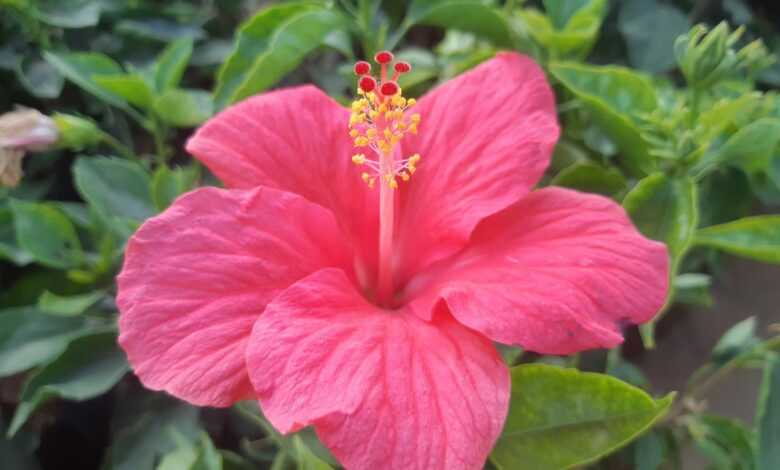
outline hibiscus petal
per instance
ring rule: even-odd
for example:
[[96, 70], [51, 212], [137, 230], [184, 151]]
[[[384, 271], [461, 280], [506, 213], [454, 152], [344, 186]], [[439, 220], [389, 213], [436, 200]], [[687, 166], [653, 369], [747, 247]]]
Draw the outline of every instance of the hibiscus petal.
[[487, 219], [475, 229], [470, 246], [453, 259], [440, 263], [414, 280], [407, 288], [407, 298], [413, 298], [412, 307], [421, 317], [428, 317], [438, 298], [443, 298], [458, 321], [498, 342], [519, 345], [529, 350], [546, 354], [567, 354], [591, 348], [612, 347], [622, 342], [621, 326], [628, 323], [642, 323], [651, 319], [664, 303], [668, 288], [668, 254], [664, 245], [644, 238], [633, 226], [622, 208], [608, 198], [557, 188], [546, 188], [532, 193], [508, 209]]
[[370, 190], [360, 177], [361, 171], [351, 161], [351, 156], [358, 151], [353, 148], [348, 132], [349, 111], [312, 85], [273, 91], [247, 99], [223, 111], [203, 125], [188, 142], [186, 149], [201, 161], [230, 188], [249, 188], [261, 185], [296, 193], [333, 211], [352, 245], [356, 247], [363, 265], [357, 266], [363, 277], [374, 275], [378, 230], [378, 192]]
[[355, 290], [342, 272], [335, 269], [325, 269], [297, 283], [274, 300], [256, 323], [247, 350], [247, 366], [264, 414], [284, 434], [312, 423], [319, 436], [347, 469], [480, 469], [501, 430], [508, 406], [509, 384], [508, 371], [494, 347], [487, 339], [455, 322], [444, 308], [431, 322], [422, 321], [404, 310], [382, 310], [368, 303]]
[[253, 325], [271, 299], [294, 282], [326, 266], [344, 266], [347, 259], [337, 227], [330, 212], [293, 194], [261, 187], [250, 191], [206, 188], [182, 196], [164, 213], [147, 221], [129, 241], [122, 272], [118, 279], [119, 339], [136, 374], [148, 388], [165, 391], [198, 405], [226, 406], [251, 395], [251, 388], [245, 368], [245, 347]]
[[399, 244], [403, 259], [401, 279], [436, 260], [456, 252], [466, 244], [473, 229], [483, 218], [507, 207], [526, 194], [537, 182], [548, 165], [554, 145], [559, 135], [553, 93], [540, 67], [529, 58], [515, 53], [501, 53], [491, 60], [437, 88], [420, 100], [414, 111], [421, 114], [420, 132], [417, 136], [406, 136], [402, 142], [403, 156], [419, 153], [423, 156], [418, 170], [400, 193], [401, 217], [399, 228]]

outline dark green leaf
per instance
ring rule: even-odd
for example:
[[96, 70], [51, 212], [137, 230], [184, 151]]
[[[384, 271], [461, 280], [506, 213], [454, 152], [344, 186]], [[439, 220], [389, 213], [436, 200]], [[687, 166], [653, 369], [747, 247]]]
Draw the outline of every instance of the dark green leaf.
[[13, 220], [13, 214], [10, 208], [4, 207], [0, 207], [0, 259], [6, 259], [18, 265], [25, 265], [33, 261], [33, 257], [27, 252], [17, 243], [15, 230]]
[[90, 307], [102, 299], [105, 294], [103, 291], [95, 291], [83, 294], [68, 296], [61, 296], [48, 291], [45, 291], [38, 300], [38, 307], [42, 312], [50, 314], [67, 316], [78, 315], [84, 312]]
[[141, 75], [137, 74], [120, 74], [118, 75], [94, 75], [93, 79], [97, 85], [120, 97], [126, 101], [138, 107], [146, 109], [150, 107], [154, 98], [153, 91]]
[[713, 301], [712, 297], [710, 293], [711, 279], [709, 275], [697, 273], [687, 273], [685, 274], [680, 274], [675, 277], [673, 286], [674, 292], [674, 302], [679, 302], [694, 305], [711, 306]]
[[729, 329], [720, 339], [713, 349], [712, 356], [714, 362], [723, 364], [754, 349], [760, 343], [760, 339], [755, 335], [756, 323], [755, 317], [750, 317], [738, 323]]
[[636, 470], [658, 470], [665, 461], [666, 443], [662, 435], [655, 431], [651, 431], [636, 441], [634, 459]]
[[[139, 164], [125, 160], [102, 157], [81, 157], [74, 166], [73, 170], [76, 186], [80, 194], [90, 205], [109, 225], [112, 229], [116, 229], [121, 234], [128, 234], [131, 225], [136, 224], [155, 214], [156, 210], [150, 194], [150, 176]], [[112, 226], [115, 221], [120, 226]]]
[[648, 147], [641, 137], [637, 123], [631, 119], [637, 113], [653, 111], [657, 105], [657, 99], [651, 82], [645, 77], [625, 68], [612, 66], [593, 66], [570, 63], [558, 63], [549, 65], [549, 70], [563, 85], [583, 102], [592, 113], [592, 118], [617, 145], [622, 154], [626, 168], [636, 175], [650, 174], [656, 166], [654, 159], [648, 154]]
[[39, 0], [34, 3], [33, 13], [41, 21], [50, 25], [65, 28], [82, 28], [96, 25], [100, 17], [100, 2], [96, 0]]
[[780, 459], [780, 356], [773, 353], [765, 363], [764, 374], [760, 392], [759, 402], [756, 414], [757, 431], [758, 433], [757, 470], [775, 470]]
[[607, 196], [613, 196], [626, 188], [627, 182], [625, 178], [620, 171], [615, 168], [609, 168], [587, 162], [581, 162], [570, 166], [563, 170], [551, 181], [551, 185], [566, 187], [586, 192], [598, 193]]
[[153, 176], [151, 184], [151, 188], [152, 198], [158, 210], [163, 211], [180, 195], [192, 189], [199, 175], [198, 167], [193, 165], [192, 167], [171, 169], [162, 164], [156, 171]]
[[179, 127], [194, 127], [200, 124], [209, 118], [213, 114], [214, 106], [210, 93], [200, 90], [171, 89], [166, 91], [154, 101], [154, 111], [161, 120], [169, 124]]
[[15, 434], [37, 408], [49, 400], [57, 397], [72, 400], [81, 401], [100, 395], [114, 386], [129, 369], [125, 356], [117, 344], [115, 332], [110, 332], [81, 337], [71, 342], [60, 356], [31, 377], [24, 387], [16, 412], [8, 431], [9, 435]]
[[46, 61], [38, 57], [28, 56], [19, 62], [19, 66], [17, 70], [17, 77], [26, 90], [37, 97], [50, 99], [58, 97], [62, 90], [64, 83], [64, 77], [59, 71]]
[[154, 66], [155, 85], [158, 92], [163, 92], [174, 88], [178, 86], [191, 56], [193, 51], [193, 39], [185, 37], [174, 42], [167, 46], [157, 59]]
[[697, 165], [692, 170], [694, 174], [702, 174], [722, 164], [727, 164], [739, 167], [749, 174], [764, 172], [768, 170], [780, 142], [780, 119], [774, 118], [760, 118], [742, 128], [731, 136], [722, 146], [715, 150], [707, 153]]
[[304, 443], [298, 436], [293, 436], [292, 440], [296, 455], [297, 467], [298, 470], [332, 470], [332, 467], [312, 453]]
[[14, 310], [10, 311], [0, 311], [0, 377], [11, 375], [28, 369], [46, 362], [62, 353], [70, 341], [86, 331], [85, 320], [80, 317], [67, 317], [47, 315], [23, 310]]
[[513, 43], [511, 31], [506, 19], [500, 10], [485, 3], [475, 0], [414, 0], [409, 7], [407, 16], [404, 21], [405, 27], [410, 27], [416, 24], [426, 24], [470, 32], [489, 40], [494, 44], [501, 47], [511, 47]]
[[240, 27], [237, 34], [237, 40], [233, 51], [219, 71], [214, 97], [217, 107], [221, 108], [268, 88], [297, 66], [305, 56], [318, 47], [330, 32], [344, 26], [344, 18], [336, 12], [325, 9], [315, 4], [307, 3], [295, 4], [291, 3], [270, 6], [260, 11], [251, 19]]
[[729, 253], [750, 258], [769, 263], [780, 263], [780, 216], [756, 216], [742, 219], [724, 224], [712, 226], [698, 230], [695, 240], [698, 245], [710, 246]]
[[13, 212], [16, 237], [18, 245], [31, 255], [37, 263], [56, 268], [70, 268], [79, 266], [83, 261], [83, 254], [77, 232], [68, 218], [54, 206], [49, 204], [28, 202], [17, 200], [11, 200], [11, 208]]
[[510, 407], [504, 430], [490, 458], [501, 469], [524, 470], [558, 470], [592, 462], [627, 444], [665, 415], [673, 400], [672, 395], [657, 401], [641, 390], [606, 375], [542, 365], [522, 365], [512, 369], [512, 393]]
[[163, 42], [169, 42], [184, 38], [200, 39], [206, 36], [202, 28], [194, 25], [180, 24], [164, 18], [146, 18], [144, 19], [126, 19], [117, 23], [115, 30], [120, 33]]
[[738, 421], [714, 415], [698, 415], [687, 420], [688, 430], [700, 451], [710, 459], [713, 465], [711, 468], [715, 470], [754, 470], [754, 438], [753, 433]]
[[673, 68], [676, 64], [674, 53], [674, 44], [677, 37], [687, 33], [691, 26], [686, 15], [677, 8], [669, 4], [659, 3], [655, 0], [631, 0], [622, 6], [621, 12], [618, 20], [618, 28], [626, 40], [628, 53], [631, 64], [635, 67], [648, 72], [657, 73]]

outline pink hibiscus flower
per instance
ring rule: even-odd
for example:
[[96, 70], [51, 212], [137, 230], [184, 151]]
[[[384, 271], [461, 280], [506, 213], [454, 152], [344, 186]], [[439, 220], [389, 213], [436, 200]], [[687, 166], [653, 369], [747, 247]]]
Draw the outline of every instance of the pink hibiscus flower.
[[664, 302], [667, 290], [668, 257], [664, 245], [641, 237], [619, 205], [603, 197], [557, 188], [530, 191], [546, 168], [559, 133], [553, 95], [541, 69], [527, 57], [507, 52], [448, 82], [417, 101], [403, 98], [395, 80], [410, 67], [400, 62], [389, 77], [392, 54], [380, 52], [381, 80], [371, 79], [367, 62], [356, 64], [361, 93], [349, 111], [311, 85], [275, 91], [242, 101], [206, 123], [189, 142], [187, 149], [209, 167], [230, 189], [202, 188], [180, 197], [166, 212], [146, 222], [130, 240], [119, 281], [120, 341], [143, 384], [199, 405], [224, 406], [255, 396], [270, 422], [284, 434], [310, 425], [347, 469], [476, 469], [482, 466], [502, 428], [507, 411], [510, 386], [508, 371], [492, 342], [516, 345], [544, 354], [567, 354], [590, 348], [610, 348], [622, 342], [621, 325], [649, 321]]

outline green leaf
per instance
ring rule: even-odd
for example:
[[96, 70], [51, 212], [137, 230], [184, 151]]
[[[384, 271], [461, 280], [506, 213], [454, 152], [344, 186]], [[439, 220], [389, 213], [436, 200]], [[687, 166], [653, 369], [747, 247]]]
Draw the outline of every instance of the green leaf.
[[761, 386], [756, 416], [758, 438], [757, 463], [757, 470], [775, 470], [780, 459], [780, 356], [773, 353], [765, 363], [763, 380]]
[[190, 190], [194, 187], [199, 174], [198, 167], [194, 165], [190, 167], [171, 169], [165, 165], [161, 165], [154, 173], [151, 184], [151, 190], [152, 198], [158, 210], [163, 211], [180, 195]]
[[117, 75], [97, 75], [93, 76], [95, 83], [99, 86], [120, 97], [130, 103], [141, 108], [147, 109], [151, 106], [153, 99], [153, 91], [141, 75], [137, 74], [121, 74]]
[[67, 296], [60, 296], [49, 291], [45, 291], [40, 297], [38, 303], [38, 307], [42, 312], [50, 314], [68, 316], [79, 315], [83, 313], [90, 307], [102, 299], [105, 294], [103, 291], [95, 291], [77, 295]]
[[607, 0], [548, 0], [544, 2], [547, 14], [531, 8], [518, 11], [518, 16], [522, 20], [527, 31], [546, 51], [549, 56], [555, 59], [581, 59], [587, 56], [595, 43], [606, 10]]
[[729, 329], [719, 340], [713, 349], [712, 354], [712, 360], [717, 364], [725, 364], [733, 359], [752, 351], [760, 344], [760, 339], [755, 335], [756, 325], [756, 317], [750, 317], [738, 323]]
[[750, 258], [769, 263], [780, 263], [780, 216], [769, 215], [749, 217], [723, 224], [716, 225], [701, 229], [696, 234], [695, 241], [697, 245], [713, 247], [729, 253]]
[[17, 310], [5, 311], [0, 310], [0, 377], [12, 375], [49, 361], [64, 351], [69, 342], [86, 331], [86, 324], [84, 319], [80, 317], [67, 317], [47, 315], [25, 310]]
[[13, 219], [13, 214], [11, 209], [6, 207], [0, 207], [0, 259], [5, 259], [12, 262], [17, 265], [23, 266], [33, 261], [33, 257], [17, 243], [16, 234]]
[[163, 92], [177, 87], [180, 82], [193, 51], [193, 39], [189, 37], [185, 37], [173, 42], [166, 47], [155, 62], [154, 67], [155, 86], [158, 92]]
[[299, 436], [293, 436], [292, 440], [296, 456], [298, 470], [332, 470], [332, 467], [327, 463], [317, 457], [306, 445]]
[[19, 200], [12, 200], [10, 204], [14, 217], [14, 226], [18, 245], [31, 255], [35, 261], [46, 266], [65, 269], [79, 266], [84, 260], [79, 239], [76, 230], [68, 218], [58, 209], [51, 204], [27, 202]]
[[652, 83], [645, 77], [628, 69], [614, 66], [594, 66], [571, 63], [554, 63], [549, 66], [550, 72], [570, 91], [582, 101], [592, 114], [592, 118], [615, 143], [621, 151], [625, 167], [635, 175], [644, 175], [652, 172], [656, 166], [655, 159], [648, 154], [648, 146], [641, 137], [638, 125], [632, 118], [635, 114], [653, 111], [657, 105], [657, 99]]
[[655, 0], [633, 0], [623, 5], [618, 20], [618, 28], [626, 41], [627, 49], [631, 65], [641, 70], [652, 73], [659, 73], [673, 68], [676, 64], [674, 53], [674, 44], [677, 37], [687, 33], [691, 26], [686, 15], [677, 8], [669, 4], [659, 3]]
[[19, 62], [16, 70], [19, 81], [24, 87], [29, 92], [36, 97], [50, 99], [57, 98], [61, 93], [64, 83], [64, 77], [59, 71], [50, 64], [44, 60], [34, 56], [27, 56]]
[[[698, 198], [697, 187], [694, 181], [687, 177], [673, 178], [657, 172], [643, 179], [627, 194], [623, 204], [634, 223], [642, 234], [649, 238], [666, 243], [671, 259], [670, 280], [674, 279], [678, 271], [680, 262], [692, 244], [698, 221]], [[650, 348], [654, 346], [654, 327], [660, 315], [651, 322], [644, 325], [640, 328], [645, 346]], [[674, 294], [672, 287], [669, 292], [664, 310], [665, 310]]]
[[321, 45], [324, 39], [331, 31], [344, 27], [344, 18], [336, 12], [325, 9], [313, 3], [287, 4], [273, 5], [262, 10], [239, 28], [235, 45], [233, 51], [219, 71], [214, 96], [215, 102], [219, 109], [256, 93], [266, 90], [289, 72], [298, 66], [305, 56]]
[[754, 470], [754, 438], [753, 433], [738, 421], [714, 415], [702, 415], [694, 415], [686, 422], [689, 431], [700, 451], [712, 461], [713, 466], [708, 468], [715, 470]]
[[636, 470], [656, 470], [660, 469], [665, 460], [666, 448], [666, 443], [662, 435], [655, 431], [651, 431], [636, 441], [634, 460]]
[[80, 157], [73, 168], [76, 187], [80, 194], [110, 227], [122, 235], [129, 235], [135, 225], [157, 213], [150, 193], [150, 176], [139, 164], [125, 160], [103, 157]]
[[475, 0], [414, 0], [409, 7], [408, 12], [402, 27], [407, 28], [417, 24], [425, 24], [474, 33], [500, 47], [512, 47], [513, 43], [511, 30], [505, 16], [500, 10], [483, 2]]
[[50, 64], [69, 80], [94, 96], [107, 103], [132, 113], [132, 110], [122, 98], [98, 85], [94, 79], [95, 75], [119, 75], [123, 73], [121, 67], [107, 56], [97, 53], [57, 53], [50, 51], [45, 51], [43, 55], [46, 61]]
[[214, 106], [210, 93], [200, 90], [171, 89], [166, 91], [154, 101], [154, 111], [161, 120], [177, 127], [194, 127], [200, 124], [209, 118], [213, 114]]
[[588, 162], [582, 162], [573, 164], [562, 171], [551, 181], [551, 185], [566, 187], [586, 192], [596, 193], [608, 196], [612, 196], [626, 188], [627, 183], [626, 179], [619, 170], [613, 167], [605, 167]]
[[490, 457], [499, 469], [524, 470], [558, 470], [593, 462], [627, 444], [665, 415], [673, 401], [673, 394], [656, 401], [643, 391], [607, 375], [583, 372], [543, 365], [531, 364], [512, 368], [512, 393], [509, 412], [504, 429]]
[[780, 119], [774, 118], [760, 118], [740, 129], [735, 133], [717, 150], [709, 152], [691, 171], [695, 174], [700, 175], [722, 164], [729, 164], [743, 169], [746, 173], [751, 174], [768, 171], [780, 142]]
[[100, 2], [96, 0], [36, 0], [32, 11], [34, 16], [41, 21], [50, 25], [65, 28], [80, 28], [94, 26], [98, 23], [100, 16]]
[[115, 32], [139, 37], [143, 39], [149, 39], [167, 43], [183, 38], [201, 39], [206, 36], [205, 31], [197, 25], [187, 24], [181, 24], [169, 19], [158, 17], [134, 19], [124, 19], [118, 22], [114, 29]]
[[116, 333], [110, 332], [81, 337], [71, 342], [60, 356], [31, 377], [24, 387], [19, 403], [8, 431], [8, 436], [13, 436], [36, 409], [46, 402], [54, 398], [82, 401], [103, 394], [115, 385], [129, 369], [124, 353], [116, 343]]
[[694, 305], [712, 306], [713, 301], [710, 291], [711, 283], [711, 278], [709, 275], [697, 273], [678, 274], [674, 280], [673, 286], [674, 292], [674, 302], [678, 302]]

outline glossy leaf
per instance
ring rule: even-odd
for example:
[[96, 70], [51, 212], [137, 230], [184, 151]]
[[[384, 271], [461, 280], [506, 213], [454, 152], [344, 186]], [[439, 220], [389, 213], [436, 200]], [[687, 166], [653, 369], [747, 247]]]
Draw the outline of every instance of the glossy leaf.
[[180, 195], [194, 188], [194, 186], [199, 174], [198, 167], [194, 165], [190, 167], [171, 169], [162, 164], [155, 172], [152, 178], [151, 185], [151, 192], [152, 198], [157, 209], [161, 211], [165, 209]]
[[724, 364], [751, 351], [760, 343], [760, 339], [755, 335], [756, 325], [756, 317], [751, 317], [739, 322], [726, 331], [713, 348], [712, 359], [717, 364]]
[[64, 83], [64, 77], [57, 69], [43, 59], [36, 57], [26, 57], [18, 63], [17, 73], [17, 77], [26, 90], [37, 97], [50, 99], [58, 97], [62, 90]]
[[416, 24], [426, 24], [470, 32], [487, 39], [497, 46], [512, 47], [512, 38], [510, 28], [505, 17], [500, 10], [478, 0], [414, 0], [409, 7], [407, 15], [404, 21], [404, 27], [408, 28]]
[[[698, 223], [698, 196], [697, 187], [693, 180], [687, 177], [673, 178], [657, 172], [641, 180], [626, 196], [623, 205], [637, 227], [646, 237], [666, 243], [671, 258], [670, 281], [675, 277], [682, 259], [692, 244]], [[648, 347], [654, 347], [654, 327], [660, 316], [640, 327], [644, 343]], [[670, 290], [665, 310], [674, 294], [673, 283]]]
[[137, 224], [156, 213], [155, 207], [150, 194], [150, 176], [139, 164], [125, 160], [102, 157], [82, 157], [75, 164], [73, 170], [76, 187], [81, 195], [100, 216], [109, 224], [116, 222], [118, 226], [110, 226], [121, 234], [127, 234], [133, 224]]
[[647, 145], [640, 136], [640, 131], [632, 116], [644, 112], [651, 112], [657, 105], [657, 99], [651, 82], [643, 76], [626, 68], [611, 66], [594, 66], [569, 63], [554, 63], [549, 66], [550, 72], [571, 92], [581, 100], [591, 112], [591, 117], [615, 143], [619, 148], [624, 158], [623, 162], [627, 169], [635, 175], [650, 174], [656, 166], [654, 159], [648, 153]]
[[693, 305], [711, 306], [714, 302], [710, 293], [711, 279], [709, 275], [697, 273], [678, 274], [674, 279], [673, 288], [674, 286], [674, 302], [678, 302]]
[[698, 164], [691, 170], [695, 174], [700, 175], [715, 168], [719, 165], [724, 164], [732, 165], [741, 168], [749, 174], [764, 172], [768, 170], [780, 142], [780, 119], [774, 118], [760, 118], [740, 129], [735, 133], [719, 148], [706, 154]]
[[773, 353], [765, 363], [763, 380], [761, 385], [759, 402], [756, 414], [758, 451], [757, 452], [757, 470], [775, 470], [780, 459], [780, 356]]
[[687, 421], [688, 429], [698, 448], [711, 461], [713, 470], [754, 470], [754, 438], [753, 433], [738, 421], [714, 415], [703, 414], [693, 417]]
[[298, 436], [294, 436], [292, 439], [295, 452], [298, 470], [332, 470], [332, 467], [327, 463], [317, 457]]
[[607, 0], [548, 0], [544, 2], [547, 15], [533, 8], [521, 10], [517, 13], [524, 23], [527, 31], [539, 44], [545, 48], [547, 54], [554, 59], [582, 59], [590, 52], [596, 40], [607, 5]]
[[194, 127], [202, 123], [213, 114], [214, 106], [210, 93], [200, 90], [170, 89], [157, 98], [154, 102], [154, 111], [161, 120], [176, 127]]
[[658, 2], [654, 0], [631, 0], [622, 5], [618, 22], [618, 28], [625, 39], [629, 58], [632, 65], [641, 70], [654, 73], [663, 72], [675, 67], [674, 44], [677, 37], [687, 33], [691, 26], [685, 14], [673, 5]]
[[97, 85], [120, 97], [129, 103], [144, 109], [151, 107], [153, 99], [153, 91], [144, 79], [140, 74], [121, 74], [117, 75], [97, 75], [92, 77]]
[[581, 162], [570, 166], [562, 171], [551, 181], [551, 185], [566, 187], [586, 192], [596, 193], [608, 196], [612, 196], [625, 189], [627, 182], [625, 177], [616, 168], [610, 167], [605, 167], [587, 162]]
[[105, 293], [101, 291], [95, 291], [77, 295], [67, 296], [61, 296], [45, 290], [38, 301], [38, 308], [44, 313], [67, 316], [78, 315], [85, 312], [89, 308], [105, 296]]
[[33, 257], [17, 243], [16, 235], [13, 220], [13, 214], [10, 208], [4, 207], [0, 207], [0, 259], [4, 259], [12, 262], [17, 265], [25, 265], [33, 261]]
[[155, 87], [158, 92], [162, 92], [178, 87], [193, 51], [193, 39], [189, 37], [185, 37], [175, 41], [168, 45], [156, 60], [154, 66]]
[[241, 26], [237, 33], [237, 40], [233, 51], [219, 71], [214, 97], [219, 109], [256, 93], [266, 90], [298, 65], [306, 55], [322, 44], [325, 37], [333, 30], [344, 26], [344, 19], [339, 13], [321, 7], [312, 3], [270, 5]]
[[500, 469], [523, 470], [558, 470], [592, 462], [625, 445], [651, 426], [666, 413], [673, 400], [672, 395], [656, 401], [643, 391], [606, 375], [533, 364], [512, 368], [512, 393], [509, 412], [504, 430], [490, 458]]
[[98, 23], [100, 16], [100, 12], [101, 2], [97, 0], [39, 0], [34, 2], [33, 14], [36, 18], [45, 23], [54, 26], [65, 28], [80, 28], [94, 26]]
[[109, 332], [78, 338], [71, 342], [60, 356], [31, 377], [23, 389], [18, 406], [8, 431], [9, 435], [15, 434], [37, 408], [53, 398], [60, 398], [81, 401], [103, 394], [117, 383], [129, 369], [125, 356], [117, 344], [115, 332]]
[[77, 232], [68, 218], [52, 204], [28, 202], [17, 200], [12, 200], [10, 205], [13, 212], [16, 237], [18, 245], [32, 256], [35, 261], [46, 266], [65, 269], [79, 266], [83, 261], [83, 254]]
[[66, 317], [47, 315], [25, 310], [17, 310], [5, 311], [0, 310], [0, 377], [11, 375], [44, 363], [54, 358], [64, 351], [70, 341], [86, 332], [86, 323], [84, 319], [79, 317]]
[[91, 94], [103, 101], [125, 110], [130, 109], [126, 102], [119, 96], [105, 89], [97, 84], [93, 78], [97, 75], [119, 75], [123, 73], [121, 67], [108, 57], [98, 53], [57, 53], [50, 51], [43, 52], [45, 60], [69, 80]]
[[733, 254], [746, 257], [769, 263], [780, 263], [780, 216], [769, 215], [749, 217], [723, 224], [707, 227], [698, 231], [695, 240], [697, 245], [708, 246]]

